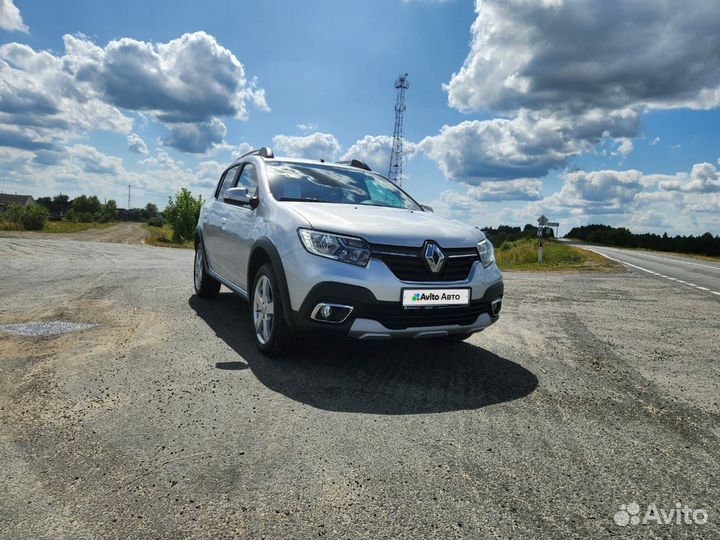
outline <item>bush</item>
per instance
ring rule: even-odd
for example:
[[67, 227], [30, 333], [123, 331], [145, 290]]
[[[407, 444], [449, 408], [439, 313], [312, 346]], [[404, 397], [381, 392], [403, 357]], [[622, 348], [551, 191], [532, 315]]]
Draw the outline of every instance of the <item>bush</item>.
[[173, 231], [172, 241], [176, 243], [183, 243], [193, 239], [195, 230], [199, 219], [200, 210], [203, 202], [201, 195], [196, 200], [188, 189], [182, 188], [180, 192], [175, 195], [175, 199], [170, 198], [164, 214]]
[[154, 216], [156, 217], [151, 217], [147, 222], [149, 226], [158, 227], [163, 227], [165, 223], [164, 219], [160, 216]]
[[11, 206], [9, 210], [3, 215], [3, 219], [12, 223], [17, 226], [29, 231], [36, 230], [43, 230], [47, 224], [49, 213], [45, 206], [34, 204], [27, 207], [22, 207], [17, 205]]
[[34, 204], [25, 208], [22, 218], [22, 225], [25, 230], [43, 230], [48, 222], [49, 212], [47, 208], [40, 205]]

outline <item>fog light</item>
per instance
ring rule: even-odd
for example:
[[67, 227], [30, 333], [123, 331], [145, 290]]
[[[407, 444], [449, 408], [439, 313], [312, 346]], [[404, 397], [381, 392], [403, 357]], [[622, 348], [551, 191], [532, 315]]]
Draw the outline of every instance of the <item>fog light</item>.
[[324, 303], [320, 303], [316, 305], [311, 314], [311, 319], [320, 322], [333, 323], [338, 324], [344, 322], [353, 310], [352, 306], [334, 304]]
[[502, 298], [497, 298], [491, 302], [491, 312], [494, 317], [498, 316], [501, 310], [502, 304]]

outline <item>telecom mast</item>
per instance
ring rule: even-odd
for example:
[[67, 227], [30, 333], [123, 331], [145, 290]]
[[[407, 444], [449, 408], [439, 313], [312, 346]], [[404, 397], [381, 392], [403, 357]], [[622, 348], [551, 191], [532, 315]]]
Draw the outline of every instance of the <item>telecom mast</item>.
[[400, 75], [397, 81], [393, 84], [397, 90], [397, 96], [395, 106], [395, 122], [388, 177], [392, 181], [398, 185], [402, 184], [403, 127], [403, 116], [406, 108], [405, 103], [405, 91], [409, 88], [408, 77], [408, 73]]

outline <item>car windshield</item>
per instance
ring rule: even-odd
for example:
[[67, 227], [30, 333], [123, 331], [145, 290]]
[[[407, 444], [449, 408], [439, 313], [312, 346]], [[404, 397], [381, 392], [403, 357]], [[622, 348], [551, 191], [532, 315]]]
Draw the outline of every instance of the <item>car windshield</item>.
[[301, 201], [331, 203], [358, 204], [419, 210], [420, 206], [410, 197], [390, 181], [379, 175], [367, 171], [320, 165], [277, 161], [267, 163], [267, 170], [270, 189], [274, 198], [279, 201]]

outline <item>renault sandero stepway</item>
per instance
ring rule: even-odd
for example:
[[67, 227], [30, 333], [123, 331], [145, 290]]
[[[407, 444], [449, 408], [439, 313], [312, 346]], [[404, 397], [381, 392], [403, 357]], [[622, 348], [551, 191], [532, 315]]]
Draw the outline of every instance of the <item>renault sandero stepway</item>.
[[269, 148], [260, 148], [240, 157], [223, 172], [213, 196], [202, 206], [195, 237], [194, 286], [199, 297], [216, 297], [222, 284], [248, 301], [252, 330], [258, 349], [269, 356], [289, 351], [297, 335], [312, 331], [330, 332], [358, 339], [426, 338], [464, 339], [498, 321], [503, 297], [503, 279], [495, 262], [493, 246], [480, 229], [434, 214], [430, 207], [419, 204], [399, 187], [358, 160], [336, 163], [275, 157]]

